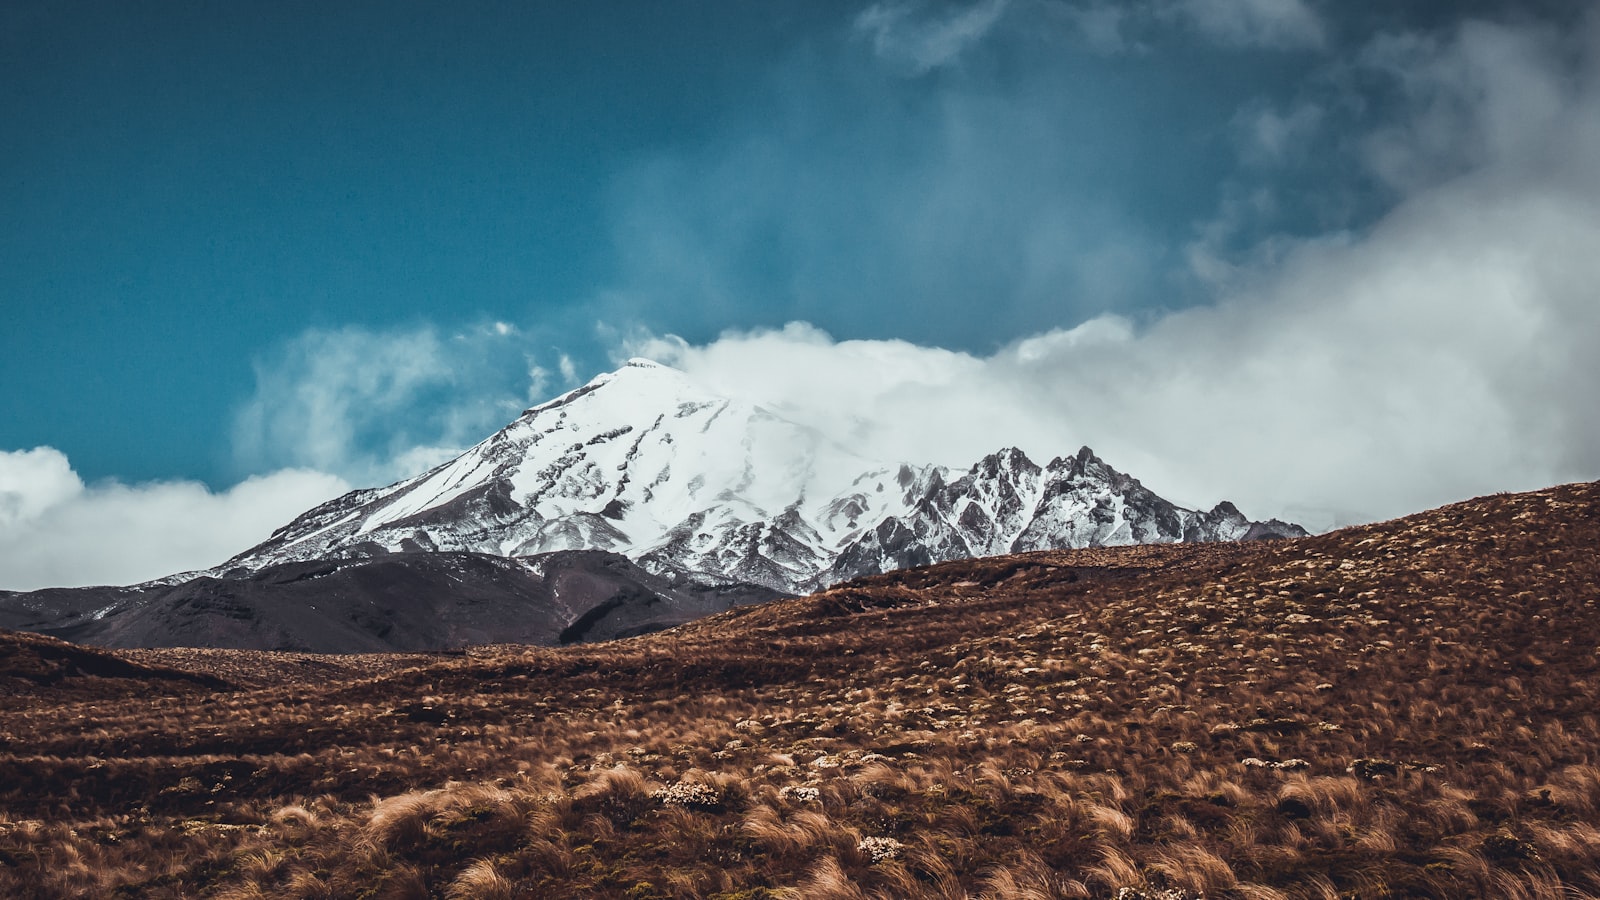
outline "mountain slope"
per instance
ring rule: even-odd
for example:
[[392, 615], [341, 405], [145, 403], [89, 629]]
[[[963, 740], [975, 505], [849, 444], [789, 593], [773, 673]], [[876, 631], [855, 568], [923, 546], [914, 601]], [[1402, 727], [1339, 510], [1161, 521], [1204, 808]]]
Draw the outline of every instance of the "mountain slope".
[[[1133, 899], [1577, 897], [1600, 896], [1600, 485], [1585, 484], [1480, 500], [1295, 541], [1153, 545], [1004, 555], [868, 577], [810, 596], [732, 610], [667, 632], [617, 642], [559, 648], [493, 647], [387, 671], [293, 677], [300, 660], [288, 659], [282, 680], [231, 693], [129, 703], [123, 693], [28, 696], [0, 706], [0, 896], [22, 898], [250, 896], [513, 896], [613, 898], [1012, 897]], [[117, 656], [214, 675], [231, 654], [149, 650]]]
[[619, 638], [660, 630], [745, 603], [772, 599], [773, 593], [740, 586], [719, 589], [673, 582], [645, 571], [620, 555], [594, 551], [566, 551], [518, 558], [459, 552], [402, 552], [361, 560], [326, 560], [286, 563], [235, 577], [204, 576], [176, 583], [126, 588], [59, 589], [0, 600], [0, 626], [20, 628], [103, 647], [209, 647], [337, 653], [434, 651], [505, 642], [551, 645]]
[[636, 634], [781, 594], [799, 594], [855, 577], [948, 560], [1040, 549], [1301, 536], [1303, 530], [1280, 522], [1253, 523], [1226, 502], [1205, 513], [1178, 508], [1084, 450], [1040, 467], [1015, 448], [991, 454], [963, 473], [940, 466], [870, 461], [757, 405], [718, 396], [668, 366], [638, 360], [529, 411], [444, 466], [385, 488], [354, 491], [301, 515], [262, 544], [217, 568], [128, 587], [97, 587], [0, 594], [0, 625], [111, 647], [195, 646], [353, 653], [445, 650], [477, 643], [519, 642], [546, 645]]
[[674, 369], [638, 359], [557, 399], [528, 410], [516, 421], [455, 459], [421, 476], [381, 489], [353, 492], [302, 515], [263, 543], [219, 568], [217, 574], [238, 573], [287, 562], [410, 551], [466, 551], [514, 557], [572, 548], [620, 552], [656, 572], [716, 583], [727, 579], [796, 594], [857, 575], [941, 560], [1028, 549], [1304, 535], [1296, 525], [1249, 522], [1227, 503], [1206, 514], [1177, 508], [1084, 450], [1040, 468], [1015, 449], [992, 454], [962, 474], [940, 466], [870, 461], [757, 405], [716, 395]]

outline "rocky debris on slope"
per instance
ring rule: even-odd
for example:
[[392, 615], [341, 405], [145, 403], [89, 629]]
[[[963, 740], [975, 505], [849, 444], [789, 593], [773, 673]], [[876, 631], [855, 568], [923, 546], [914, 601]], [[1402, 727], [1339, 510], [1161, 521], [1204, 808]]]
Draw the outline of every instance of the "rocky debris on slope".
[[824, 583], [936, 562], [1016, 552], [1157, 543], [1227, 541], [1306, 536], [1304, 529], [1281, 521], [1251, 522], [1227, 501], [1205, 513], [1180, 508], [1149, 491], [1139, 481], [1112, 468], [1084, 446], [1075, 457], [1057, 458], [1041, 469], [1016, 448], [990, 455], [953, 483], [934, 478], [924, 485], [909, 515], [887, 518], [844, 548], [836, 558]]

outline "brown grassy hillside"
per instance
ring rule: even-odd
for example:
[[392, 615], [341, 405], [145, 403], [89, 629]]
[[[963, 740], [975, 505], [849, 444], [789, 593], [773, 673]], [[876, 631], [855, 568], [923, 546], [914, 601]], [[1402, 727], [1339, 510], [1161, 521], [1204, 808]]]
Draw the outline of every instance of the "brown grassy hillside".
[[1590, 484], [1478, 500], [1391, 522], [1290, 542], [1055, 552], [961, 562], [873, 578], [802, 599], [743, 609], [655, 636], [554, 651], [497, 646], [450, 657], [304, 659], [145, 650], [137, 661], [231, 679], [234, 691], [124, 672], [125, 683], [9, 697], [0, 716], [0, 896], [275, 897], [938, 897], [1310, 897], [1600, 897], [1600, 486]]

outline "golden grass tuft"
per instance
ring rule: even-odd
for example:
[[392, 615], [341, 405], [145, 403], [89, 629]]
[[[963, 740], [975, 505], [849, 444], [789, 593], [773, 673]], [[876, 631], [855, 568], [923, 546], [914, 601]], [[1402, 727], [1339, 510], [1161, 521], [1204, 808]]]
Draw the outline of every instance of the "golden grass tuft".
[[500, 873], [492, 861], [481, 859], [471, 863], [451, 883], [445, 892], [446, 900], [510, 900], [514, 895], [514, 887], [511, 881]]

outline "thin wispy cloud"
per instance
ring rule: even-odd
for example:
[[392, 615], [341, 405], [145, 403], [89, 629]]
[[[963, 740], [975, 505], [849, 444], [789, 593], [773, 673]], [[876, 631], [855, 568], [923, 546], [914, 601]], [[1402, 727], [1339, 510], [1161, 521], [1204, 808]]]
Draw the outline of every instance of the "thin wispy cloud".
[[1595, 128], [1595, 34], [1600, 22], [1593, 14], [1576, 34], [1563, 35], [1551, 27], [1534, 24], [1510, 27], [1469, 20], [1447, 34], [1400, 34], [1380, 36], [1364, 50], [1354, 68], [1387, 78], [1401, 94], [1409, 114], [1366, 137], [1362, 144], [1367, 162], [1386, 183], [1402, 192], [1419, 190], [1477, 169], [1514, 166], [1523, 169], [1582, 162]]
[[1323, 46], [1326, 39], [1326, 30], [1320, 15], [1304, 0], [1177, 0], [1155, 6], [1157, 14], [1177, 18], [1209, 38], [1224, 44], [1237, 46], [1291, 49]]
[[1326, 118], [1325, 109], [1313, 102], [1303, 102], [1286, 109], [1279, 109], [1264, 105], [1255, 105], [1239, 111], [1233, 122], [1239, 139], [1241, 160], [1244, 164], [1269, 167], [1286, 164], [1310, 152]]
[[929, 2], [898, 1], [876, 3], [857, 15], [854, 25], [856, 31], [869, 37], [877, 54], [885, 60], [918, 75], [952, 63], [970, 46], [983, 39], [1006, 11], [1010, 0], [983, 0], [951, 9], [931, 8]]
[[524, 377], [542, 392], [549, 382], [525, 351], [519, 328], [497, 321], [481, 327], [444, 334], [433, 326], [381, 331], [360, 328], [310, 329], [256, 364], [255, 394], [239, 410], [234, 421], [234, 450], [246, 471], [286, 465], [333, 473], [359, 484], [385, 484], [438, 465], [494, 430], [525, 407]]
[[[772, 103], [747, 116], [732, 116], [704, 141], [649, 156], [620, 175], [613, 186], [616, 278], [596, 299], [611, 319], [710, 335], [731, 323], [774, 326], [803, 319], [838, 332], [899, 336], [930, 344], [962, 334], [983, 342], [1106, 311], [1171, 299], [1166, 282], [1172, 262], [1165, 237], [1126, 208], [1128, 197], [1109, 188], [1130, 160], [1083, 136], [1108, 116], [1158, 166], [1173, 152], [1143, 135], [1160, 127], [1152, 115], [1107, 110], [1117, 102], [1074, 82], [1063, 61], [996, 23], [985, 36], [996, 55], [1032, 48], [1015, 66], [1030, 76], [1015, 84], [993, 70], [950, 72], [936, 84], [909, 84], [858, 42], [778, 61], [769, 77]], [[1162, 206], [1192, 201], [1142, 187], [1140, 201]]]
[[1298, 51], [1323, 49], [1329, 41], [1328, 25], [1314, 5], [1303, 0], [1129, 0], [1115, 3], [1104, 0], [1032, 0], [1032, 9], [1047, 21], [1065, 24], [1097, 52], [1114, 54], [1146, 52], [1163, 33], [1178, 32], [1224, 48]]

